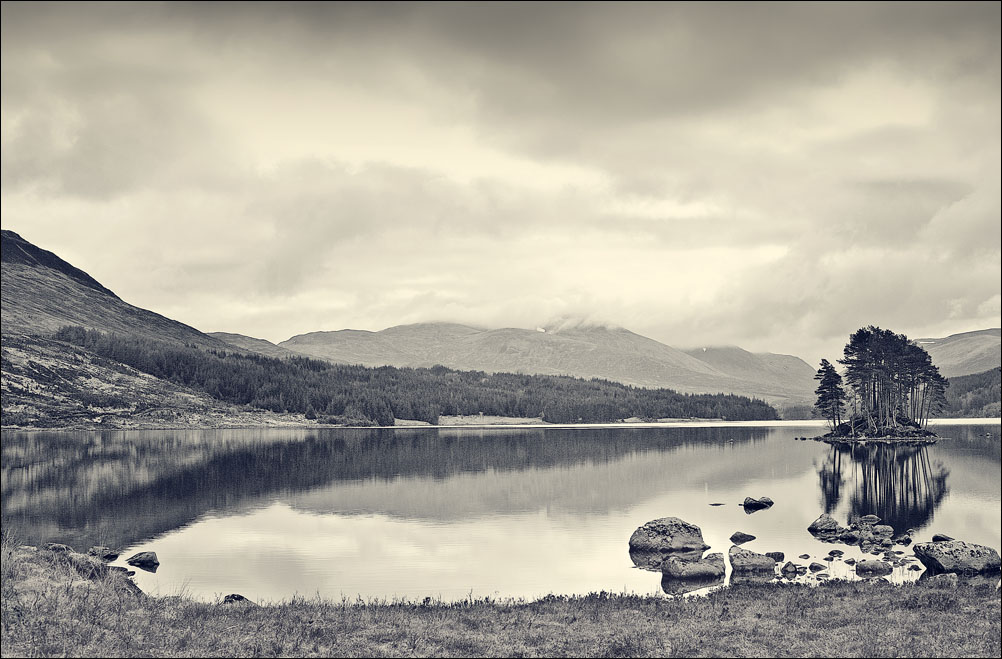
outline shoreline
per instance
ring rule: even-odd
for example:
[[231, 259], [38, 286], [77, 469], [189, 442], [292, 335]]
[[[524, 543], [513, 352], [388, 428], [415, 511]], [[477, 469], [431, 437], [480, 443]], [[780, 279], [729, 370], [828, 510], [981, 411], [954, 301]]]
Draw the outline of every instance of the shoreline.
[[[645, 596], [602, 592], [581, 596], [548, 595], [534, 600], [469, 599], [451, 603], [427, 598], [422, 601], [371, 601], [298, 598], [262, 605], [232, 595], [207, 604], [183, 596], [151, 597], [137, 590], [125, 573], [108, 570], [99, 560], [74, 552], [17, 548], [5, 537], [2, 564], [3, 656], [743, 656], [998, 656], [1000, 652], [1000, 599], [995, 585], [949, 585], [933, 582], [895, 586], [881, 580], [852, 582], [835, 580], [816, 586], [763, 584], [730, 586], [699, 597]], [[860, 611], [881, 612], [882, 625]]]
[[[160, 430], [188, 431], [199, 430], [285, 430], [354, 429], [363, 430], [382, 429], [407, 430], [468, 428], [473, 429], [564, 429], [587, 428], [665, 428], [688, 427], [713, 428], [740, 427], [823, 427], [827, 425], [824, 420], [770, 420], [673, 419], [664, 421], [648, 422], [571, 423], [563, 424], [541, 422], [531, 423], [516, 422], [427, 424], [404, 424], [389, 426], [354, 426], [306, 423], [299, 422], [221, 425], [194, 424], [188, 425], [152, 425], [140, 427], [103, 427], [99, 425], [83, 426], [39, 427], [7, 426], [0, 427], [0, 432], [128, 432]], [[930, 419], [929, 425], [945, 426], [956, 425], [1002, 425], [1002, 417], [961, 417], [954, 418]]]

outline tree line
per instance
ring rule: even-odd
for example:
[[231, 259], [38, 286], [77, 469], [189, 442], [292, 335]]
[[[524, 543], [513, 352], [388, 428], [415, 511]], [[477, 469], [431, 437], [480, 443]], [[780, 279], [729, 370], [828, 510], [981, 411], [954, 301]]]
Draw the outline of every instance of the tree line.
[[320, 422], [353, 425], [392, 425], [395, 419], [411, 419], [436, 424], [440, 415], [488, 415], [535, 418], [554, 423], [611, 422], [626, 418], [715, 418], [737, 420], [778, 420], [777, 410], [763, 401], [729, 394], [683, 394], [667, 389], [646, 389], [598, 379], [586, 380], [569, 377], [452, 370], [442, 366], [426, 368], [367, 367], [332, 363], [305, 357], [277, 358], [164, 343], [142, 338], [110, 334], [75, 326], [61, 328], [53, 337], [162, 379], [206, 392], [209, 396], [229, 403], [280, 412], [301, 413]]
[[824, 358], [815, 377], [819, 382], [815, 406], [836, 432], [842, 424], [842, 416], [850, 407], [847, 432], [875, 435], [886, 434], [901, 426], [914, 425], [924, 427], [930, 417], [945, 406], [947, 383], [922, 347], [910, 341], [907, 336], [870, 325], [853, 333], [843, 351], [843, 358], [837, 361], [844, 367], [844, 377]]

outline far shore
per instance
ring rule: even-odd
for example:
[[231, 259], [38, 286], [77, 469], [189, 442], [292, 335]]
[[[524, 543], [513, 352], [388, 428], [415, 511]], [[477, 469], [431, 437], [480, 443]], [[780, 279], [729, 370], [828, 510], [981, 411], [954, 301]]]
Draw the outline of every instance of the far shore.
[[[224, 424], [154, 424], [138, 423], [131, 425], [78, 424], [56, 427], [2, 426], [1, 432], [72, 432], [95, 431], [117, 432], [159, 430], [307, 430], [330, 429], [391, 429], [404, 430], [468, 428], [473, 429], [548, 429], [603, 428], [657, 428], [690, 427], [714, 428], [725, 427], [827, 427], [827, 421], [817, 419], [795, 420], [732, 420], [692, 418], [688, 419], [663, 419], [653, 422], [628, 420], [606, 423], [570, 423], [562, 424], [548, 423], [539, 419], [469, 415], [465, 416], [440, 416], [440, 423], [434, 425], [418, 421], [400, 420], [393, 426], [352, 426], [314, 423], [296, 418], [285, 422], [272, 416], [267, 423], [253, 424], [242, 423]], [[931, 419], [929, 425], [943, 426], [956, 425], [1002, 425], [1002, 417], [970, 417]]]

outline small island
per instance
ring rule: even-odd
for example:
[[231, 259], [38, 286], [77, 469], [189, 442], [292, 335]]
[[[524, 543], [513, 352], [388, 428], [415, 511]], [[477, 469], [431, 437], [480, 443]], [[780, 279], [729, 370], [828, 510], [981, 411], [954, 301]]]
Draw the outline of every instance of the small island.
[[844, 349], [843, 358], [837, 361], [844, 367], [844, 378], [828, 360], [822, 359], [815, 378], [819, 383], [815, 408], [829, 423], [830, 432], [816, 439], [833, 443], [877, 440], [890, 442], [933, 443], [937, 435], [927, 428], [930, 415], [940, 410], [946, 401], [945, 392], [948, 383], [922, 347], [905, 336], [872, 325], [853, 332]]

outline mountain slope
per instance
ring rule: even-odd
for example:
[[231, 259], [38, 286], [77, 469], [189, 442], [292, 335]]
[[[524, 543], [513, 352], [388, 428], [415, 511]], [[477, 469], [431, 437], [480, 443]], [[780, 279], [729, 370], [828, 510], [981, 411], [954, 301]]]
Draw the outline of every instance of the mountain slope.
[[930, 355], [934, 364], [939, 368], [942, 375], [949, 378], [980, 373], [1002, 366], [1002, 329], [991, 329], [954, 334], [944, 338], [925, 338], [916, 340]]
[[210, 332], [208, 335], [221, 341], [232, 347], [245, 351], [259, 354], [264, 356], [276, 358], [284, 358], [296, 355], [297, 353], [281, 347], [267, 340], [246, 336], [241, 334], [225, 332]]
[[762, 398], [770, 402], [791, 404], [809, 401], [813, 390], [813, 370], [799, 359], [779, 355], [759, 356], [740, 351], [752, 358], [752, 363], [731, 372], [703, 359], [621, 328], [581, 325], [539, 331], [511, 328], [489, 330], [448, 323], [424, 323], [392, 327], [378, 332], [354, 330], [310, 333], [293, 337], [278, 345], [303, 354], [335, 362], [361, 364], [369, 366], [428, 367], [438, 364], [456, 369], [599, 378], [642, 387], [664, 387], [687, 393], [731, 393]]
[[228, 349], [226, 344], [189, 326], [127, 303], [84, 272], [50, 252], [37, 247], [12, 231], [2, 230], [0, 237], [2, 288], [0, 295], [4, 334], [47, 334], [67, 325], [78, 325], [107, 332], [135, 335], [167, 342], [186, 343], [219, 349]]

